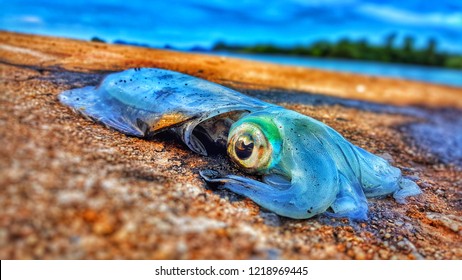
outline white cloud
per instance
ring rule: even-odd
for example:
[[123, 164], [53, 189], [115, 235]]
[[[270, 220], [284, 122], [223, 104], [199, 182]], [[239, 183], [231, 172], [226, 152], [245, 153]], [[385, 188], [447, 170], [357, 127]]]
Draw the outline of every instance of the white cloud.
[[420, 13], [416, 13], [409, 11], [380, 5], [366, 4], [367, 5], [362, 5], [357, 9], [362, 13], [374, 17], [380, 18], [387, 21], [399, 23], [418, 25], [423, 25], [428, 26], [428, 25], [451, 26], [457, 26], [462, 28], [462, 12], [455, 12], [446, 14], [440, 13], [428, 13], [424, 14]]
[[19, 21], [26, 23], [40, 24], [43, 23], [43, 19], [37, 16], [29, 15], [24, 15], [19, 18]]
[[290, 2], [296, 3], [305, 6], [314, 6], [312, 7], [321, 6], [341, 6], [350, 5], [354, 4], [358, 2], [357, 0], [290, 0]]

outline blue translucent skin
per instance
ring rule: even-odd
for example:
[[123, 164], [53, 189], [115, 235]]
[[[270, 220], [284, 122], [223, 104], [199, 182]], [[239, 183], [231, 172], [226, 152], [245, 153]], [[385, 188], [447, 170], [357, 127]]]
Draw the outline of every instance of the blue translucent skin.
[[197, 153], [206, 155], [207, 153], [201, 142], [196, 139], [192, 133], [195, 127], [202, 122], [217, 115], [232, 111], [249, 111], [266, 107], [271, 105], [216, 84], [191, 76], [167, 70], [151, 68], [136, 68], [109, 75], [96, 87], [92, 86], [65, 91], [58, 96], [61, 102], [104, 124], [128, 135], [142, 137], [150, 133], [157, 133], [160, 129], [153, 129], [166, 115], [174, 113], [181, 114], [182, 118], [178, 118], [178, 122], [162, 128], [161, 130], [175, 127], [187, 146]]
[[[299, 219], [308, 218], [328, 210], [332, 215], [357, 219], [366, 219], [368, 207], [366, 197], [377, 197], [392, 194], [398, 202], [404, 202], [404, 198], [422, 192], [415, 183], [402, 177], [401, 171], [382, 159], [350, 143], [337, 132], [323, 123], [309, 117], [273, 104], [269, 104], [216, 84], [194, 77], [171, 71], [145, 68], [128, 70], [107, 76], [99, 86], [65, 91], [59, 97], [60, 101], [88, 116], [126, 134], [140, 137], [166, 129], [172, 129], [180, 135], [185, 144], [195, 152], [206, 155], [206, 150], [203, 143], [193, 135], [194, 128], [210, 118], [231, 112], [249, 112], [232, 125], [231, 130], [245, 123], [264, 123], [267, 130], [261, 129], [267, 138], [272, 140], [275, 147], [272, 152], [272, 162], [267, 168], [258, 172], [263, 177], [263, 182], [234, 175], [216, 176], [206, 172], [201, 172], [202, 177], [208, 182], [221, 184], [227, 189], [250, 198], [263, 207], [283, 216]], [[178, 121], [159, 126], [163, 117], [172, 114], [180, 114]]]
[[247, 115], [234, 124], [236, 126], [259, 119], [272, 123], [277, 129], [281, 140], [279, 154], [272, 157], [278, 159], [270, 169], [265, 171], [263, 177], [274, 174], [280, 174], [291, 180], [289, 185], [278, 184], [273, 186], [246, 178], [229, 175], [222, 178], [207, 178], [212, 182], [222, 182], [226, 188], [250, 198], [260, 205], [280, 215], [298, 219], [307, 218], [323, 212], [330, 208], [334, 212], [333, 216], [346, 217], [354, 219], [366, 219], [368, 207], [366, 197], [379, 197], [391, 194], [400, 202], [404, 202], [404, 198], [410, 195], [420, 194], [420, 190], [414, 182], [403, 178], [399, 169], [392, 166], [386, 161], [350, 143], [337, 132], [325, 124], [307, 116], [279, 107], [271, 107]]

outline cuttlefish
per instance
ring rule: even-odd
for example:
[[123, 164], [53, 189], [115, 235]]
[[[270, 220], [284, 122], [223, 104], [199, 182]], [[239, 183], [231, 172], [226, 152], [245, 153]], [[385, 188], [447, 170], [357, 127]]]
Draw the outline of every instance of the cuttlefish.
[[352, 144], [329, 126], [313, 118], [279, 106], [261, 101], [220, 85], [195, 77], [177, 72], [152, 68], [135, 68], [105, 76], [99, 85], [69, 90], [58, 95], [60, 101], [87, 116], [125, 134], [138, 137], [146, 137], [169, 129], [177, 134], [188, 148], [201, 155], [207, 155], [211, 146], [222, 147], [232, 161], [246, 173], [256, 175], [260, 180], [229, 174], [222, 175], [214, 170], [204, 170], [199, 173], [206, 182], [218, 185], [238, 194], [249, 198], [259, 205], [279, 215], [296, 219], [305, 219], [324, 212], [334, 216], [356, 219], [367, 219], [368, 206], [366, 198], [383, 197], [392, 194], [396, 201], [403, 203], [406, 197], [419, 194], [421, 190], [414, 182], [404, 177], [399, 169], [389, 164], [386, 160]]

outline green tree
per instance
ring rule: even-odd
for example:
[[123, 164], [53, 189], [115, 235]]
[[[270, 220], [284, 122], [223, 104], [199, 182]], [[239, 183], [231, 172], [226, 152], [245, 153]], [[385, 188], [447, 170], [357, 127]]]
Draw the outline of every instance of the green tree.
[[436, 50], [437, 42], [434, 38], [430, 38], [427, 42], [427, 45], [423, 52], [425, 57], [425, 64], [429, 65], [433, 65], [437, 63]]
[[404, 39], [403, 47], [403, 51], [405, 51], [407, 53], [412, 53], [414, 49], [414, 38], [411, 36], [406, 36]]
[[396, 39], [396, 35], [397, 37], [396, 33], [392, 33], [388, 35], [387, 34], [385, 41], [385, 48], [390, 50], [394, 48], [395, 41]]
[[414, 38], [411, 36], [406, 36], [404, 39], [403, 44], [402, 51], [400, 55], [400, 60], [405, 63], [412, 63], [412, 62], [414, 59], [413, 55], [414, 49]]

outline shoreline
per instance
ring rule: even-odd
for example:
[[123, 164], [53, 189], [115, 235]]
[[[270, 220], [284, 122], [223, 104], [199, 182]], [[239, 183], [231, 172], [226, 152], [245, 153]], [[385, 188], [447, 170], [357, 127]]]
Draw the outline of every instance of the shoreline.
[[217, 56], [222, 55], [256, 61], [268, 62], [280, 65], [310, 68], [345, 73], [358, 74], [373, 77], [391, 78], [405, 80], [409, 81], [426, 82], [437, 85], [450, 86], [458, 88], [462, 88], [462, 80], [459, 82], [459, 76], [462, 76], [462, 69], [445, 68], [432, 66], [385, 62], [336, 58], [328, 58], [312, 57], [292, 55], [260, 54], [251, 54], [228, 52], [195, 52], [201, 54], [208, 54]]
[[[300, 67], [284, 66], [274, 64], [220, 56], [186, 53], [177, 51], [156, 49], [99, 43], [45, 36], [33, 35], [0, 31], [0, 57], [4, 63], [31, 65], [41, 65], [44, 69], [58, 67], [72, 71], [79, 71], [83, 67], [85, 72], [92, 71], [108, 71], [121, 70], [134, 67], [156, 67], [174, 70], [200, 77], [232, 87], [239, 87], [239, 84], [245, 84], [261, 90], [270, 88], [287, 89], [299, 92], [308, 92], [333, 96], [401, 106], [410, 105], [432, 107], [445, 107], [462, 108], [462, 89], [456, 87], [382, 77], [372, 77], [363, 75]], [[15, 52], [22, 53], [22, 57], [14, 56]]]

